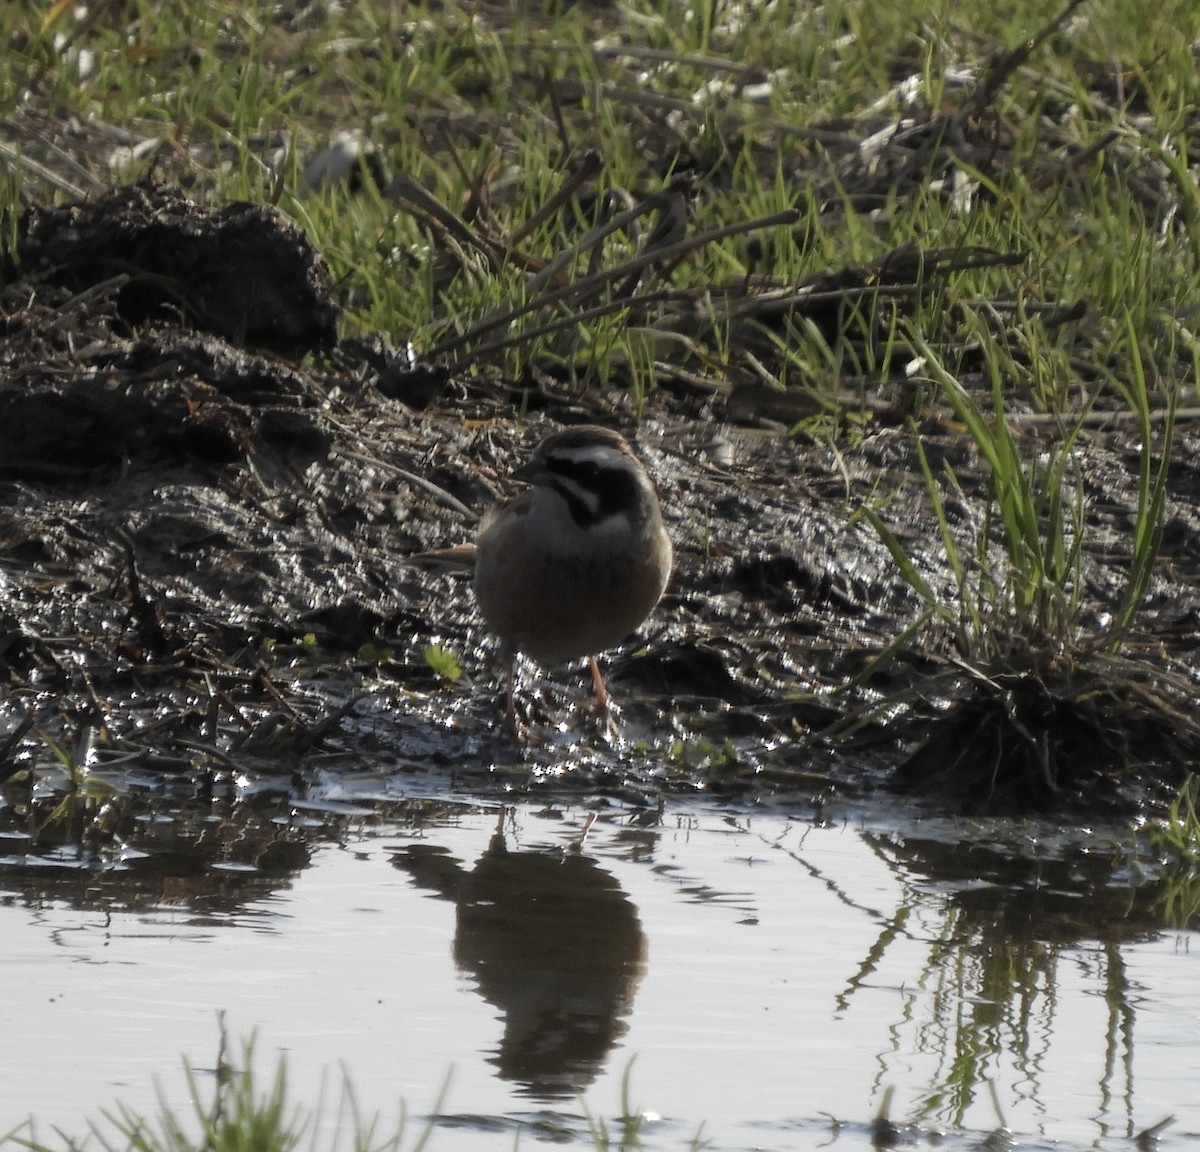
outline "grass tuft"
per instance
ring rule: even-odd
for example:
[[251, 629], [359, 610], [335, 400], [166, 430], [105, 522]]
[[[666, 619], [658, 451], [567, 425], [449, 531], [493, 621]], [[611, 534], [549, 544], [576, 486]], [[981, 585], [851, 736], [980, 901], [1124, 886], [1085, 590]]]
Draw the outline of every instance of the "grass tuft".
[[[309, 1152], [328, 1146], [331, 1152], [349, 1145], [353, 1152], [399, 1152], [404, 1146], [405, 1117], [403, 1113], [394, 1131], [382, 1131], [379, 1116], [363, 1116], [348, 1080], [343, 1080], [334, 1126], [335, 1135], [326, 1146], [317, 1136], [322, 1118], [321, 1103], [312, 1111], [289, 1103], [285, 1062], [281, 1058], [269, 1083], [263, 1086], [255, 1072], [254, 1037], [244, 1042], [237, 1067], [229, 1063], [228, 1039], [222, 1023], [219, 1049], [211, 1093], [207, 1093], [193, 1066], [184, 1064], [193, 1112], [182, 1116], [161, 1100], [156, 1121], [143, 1117], [124, 1104], [102, 1113], [105, 1123], [90, 1125], [90, 1136], [107, 1152], [293, 1152], [307, 1140]], [[0, 1144], [33, 1152], [82, 1152], [89, 1142], [59, 1135], [61, 1143], [50, 1144], [37, 1138], [31, 1121], [28, 1130], [18, 1129], [0, 1140]], [[410, 1152], [418, 1152], [426, 1146], [436, 1121], [432, 1120], [413, 1139]]]

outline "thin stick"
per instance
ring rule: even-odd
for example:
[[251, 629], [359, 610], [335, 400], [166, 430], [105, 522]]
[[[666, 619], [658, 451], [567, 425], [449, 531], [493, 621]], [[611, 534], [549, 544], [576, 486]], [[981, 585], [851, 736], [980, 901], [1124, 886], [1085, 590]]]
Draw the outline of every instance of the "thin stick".
[[581, 185], [598, 175], [604, 166], [598, 150], [590, 149], [585, 152], [556, 193], [518, 228], [510, 235], [509, 242], [513, 245], [518, 244], [558, 210], [577, 190]]
[[638, 255], [615, 267], [604, 270], [538, 297], [514, 308], [508, 309], [485, 318], [466, 331], [441, 341], [427, 352], [426, 357], [432, 360], [477, 339], [486, 333], [510, 323], [524, 315], [575, 296], [584, 296], [607, 283], [654, 263], [685, 255], [708, 244], [736, 235], [767, 228], [797, 223], [800, 217], [800, 209], [789, 209], [782, 212], [750, 221], [741, 222], [689, 237], [672, 246]]

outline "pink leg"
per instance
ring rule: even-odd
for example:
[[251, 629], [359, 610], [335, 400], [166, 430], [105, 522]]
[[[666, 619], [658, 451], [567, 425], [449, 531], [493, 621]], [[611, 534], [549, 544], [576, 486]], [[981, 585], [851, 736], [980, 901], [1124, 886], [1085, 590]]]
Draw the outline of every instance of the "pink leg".
[[592, 678], [596, 698], [595, 711], [598, 718], [607, 721], [610, 715], [609, 704], [609, 697], [597, 662], [594, 656], [588, 656], [588, 663]]

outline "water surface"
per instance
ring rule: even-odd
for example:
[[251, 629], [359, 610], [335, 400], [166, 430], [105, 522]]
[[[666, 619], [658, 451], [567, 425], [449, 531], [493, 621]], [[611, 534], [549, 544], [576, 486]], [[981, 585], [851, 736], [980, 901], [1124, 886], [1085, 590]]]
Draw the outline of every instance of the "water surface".
[[1005, 1124], [1025, 1147], [1128, 1148], [1131, 1136], [1172, 1114], [1160, 1147], [1189, 1147], [1200, 1130], [1200, 995], [1194, 931], [1163, 928], [1162, 891], [1136, 867], [1113, 864], [1120, 834], [936, 821], [774, 811], [728, 812], [682, 804], [651, 814], [619, 806], [394, 801], [382, 817], [366, 795], [322, 810], [283, 807], [270, 819], [317, 830], [306, 851], [257, 867], [227, 846], [214, 861], [176, 866], [129, 853], [126, 889], [108, 871], [9, 853], [0, 867], [0, 1011], [9, 1043], [0, 1055], [0, 1131], [30, 1117], [76, 1136], [117, 1100], [153, 1113], [156, 1083], [168, 1105], [188, 1108], [182, 1055], [204, 1070], [216, 1059], [219, 1011], [234, 1041], [256, 1030], [259, 1074], [268, 1080], [278, 1053], [286, 1056], [293, 1100], [315, 1104], [324, 1077], [328, 1130], [343, 1067], [363, 1108], [395, 1118], [403, 1101], [415, 1141], [418, 1115], [443, 1114], [432, 1148], [493, 1150], [553, 1139], [589, 1146], [581, 1104], [611, 1123], [623, 1100], [647, 1115], [642, 1139], [651, 1148], [685, 1148], [700, 1126], [714, 1149], [862, 1147], [881, 1108], [918, 1144], [944, 1132], [946, 1147], [969, 1147]]

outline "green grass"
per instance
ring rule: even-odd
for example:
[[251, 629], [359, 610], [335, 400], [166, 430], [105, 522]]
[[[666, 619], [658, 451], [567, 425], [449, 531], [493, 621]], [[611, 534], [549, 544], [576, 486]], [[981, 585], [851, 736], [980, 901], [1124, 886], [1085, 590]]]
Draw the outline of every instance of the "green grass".
[[335, 1136], [327, 1142], [317, 1136], [323, 1117], [320, 1102], [315, 1109], [305, 1109], [289, 1101], [285, 1063], [281, 1058], [269, 1083], [263, 1086], [255, 1072], [254, 1039], [244, 1042], [236, 1067], [229, 1062], [228, 1039], [222, 1027], [215, 1075], [209, 1092], [190, 1064], [184, 1063], [192, 1110], [190, 1115], [181, 1115], [162, 1101], [156, 1119], [146, 1118], [122, 1103], [90, 1125], [90, 1139], [75, 1139], [58, 1132], [59, 1142], [46, 1144], [29, 1125], [0, 1138], [0, 1144], [33, 1152], [76, 1152], [94, 1142], [107, 1152], [289, 1152], [306, 1146], [308, 1150], [351, 1148], [355, 1152], [421, 1152], [433, 1134], [434, 1122], [430, 1120], [408, 1141], [404, 1140], [406, 1124], [403, 1112], [395, 1128], [384, 1132], [379, 1116], [363, 1116], [348, 1080], [344, 1080], [334, 1122]]
[[[1156, 260], [1151, 295], [1129, 269], [1150, 273], [1152, 211], [1135, 179], [1152, 179], [1151, 158], [1172, 173], [1187, 222], [1196, 211], [1186, 163], [1185, 109], [1197, 96], [1195, 73], [1180, 47], [1200, 25], [1187, 5], [1163, 5], [1152, 18], [1120, 5], [1084, 5], [1071, 35], [1054, 37], [1005, 82], [989, 109], [1014, 136], [1008, 152], [1020, 161], [988, 172], [959, 166], [984, 192], [966, 208], [929, 184], [921, 167], [894, 184], [864, 175], [849, 146], [905, 116], [935, 124], [962, 111], [971, 89], [955, 77], [985, 74], [992, 53], [1017, 45], [1046, 20], [1044, 4], [1016, 5], [1002, 28], [984, 11], [966, 14], [932, 2], [887, 7], [858, 3], [760, 10], [713, 24], [710, 6], [639, 2], [607, 11], [583, 5], [540, 16], [467, 5], [352, 5], [337, 22], [285, 23], [269, 5], [97, 4], [81, 24], [71, 6], [7, 11], [6, 42], [21, 45], [0, 96], [0, 108], [13, 123], [24, 91], [50, 119], [91, 118], [161, 144], [129, 169], [113, 172], [111, 138], [83, 131], [73, 181], [85, 190], [149, 172], [184, 181], [205, 197], [273, 199], [305, 222], [338, 278], [353, 325], [411, 338], [419, 350], [435, 347], [489, 317], [527, 304], [529, 271], [572, 250], [601, 223], [604, 196], [622, 188], [639, 204], [682, 167], [696, 173], [695, 234], [798, 208], [799, 222], [765, 227], [751, 251], [745, 234], [699, 247], [672, 277], [672, 291], [703, 294], [754, 272], [783, 283], [880, 256], [907, 241], [1030, 251], [1032, 260], [1019, 279], [1049, 299], [1089, 297], [1098, 318], [1174, 304], [1195, 281], [1194, 261]], [[603, 379], [645, 375], [653, 336], [679, 336], [679, 317], [611, 315], [573, 326], [569, 299], [537, 309], [520, 328], [561, 320], [563, 329], [486, 356], [511, 373], [542, 359]], [[415, 181], [465, 225], [459, 236], [375, 193], [303, 195], [296, 163], [345, 128], [360, 128], [385, 151], [393, 171]], [[715, 378], [738, 378], [750, 369], [730, 346], [730, 327], [717, 306], [697, 352], [715, 361]], [[573, 202], [527, 229], [590, 148], [600, 169]], [[1109, 63], [1119, 45], [1129, 108], [1097, 104], [1088, 75]], [[796, 342], [796, 369], [845, 360], [802, 325], [786, 326], [780, 346]], [[955, 277], [954, 295], [992, 295], [1016, 288], [1011, 276], [985, 274]], [[1132, 167], [1077, 160], [1115, 131]], [[600, 266], [616, 267], [637, 250], [628, 229], [601, 244]], [[931, 339], [947, 328], [945, 297], [926, 302], [915, 321]], [[562, 269], [570, 281], [582, 278], [596, 251], [588, 248]], [[40, 199], [52, 191], [26, 173], [25, 192]], [[869, 214], [852, 208], [864, 185], [872, 189]], [[1045, 140], [1048, 116], [1066, 124], [1058, 140]], [[467, 345], [454, 357], [475, 362]]]
[[1183, 785], [1165, 817], [1151, 831], [1151, 841], [1158, 853], [1171, 862], [1186, 864], [1193, 869], [1200, 868], [1200, 778], [1191, 774]]
[[[189, 1062], [184, 1065], [192, 1111], [183, 1116], [161, 1099], [157, 1117], [149, 1118], [120, 1103], [89, 1126], [89, 1136], [78, 1140], [55, 1129], [58, 1140], [50, 1144], [38, 1138], [33, 1122], [0, 1136], [0, 1146], [32, 1152], [80, 1152], [94, 1143], [107, 1152], [318, 1152], [348, 1148], [355, 1152], [417, 1152], [437, 1146], [436, 1131], [448, 1081], [429, 1118], [406, 1140], [409, 1125], [403, 1107], [396, 1125], [385, 1126], [378, 1114], [364, 1115], [349, 1080], [344, 1076], [329, 1138], [318, 1135], [325, 1121], [323, 1093], [313, 1109], [290, 1102], [286, 1063], [281, 1057], [269, 1082], [264, 1085], [255, 1069], [254, 1037], [244, 1042], [235, 1064], [222, 1020], [215, 1072], [209, 1090]], [[611, 1123], [582, 1106], [588, 1136], [595, 1152], [636, 1152], [643, 1147], [644, 1114], [630, 1106], [629, 1062], [622, 1081], [621, 1115]], [[686, 1147], [696, 1152], [705, 1146], [701, 1128]], [[521, 1147], [520, 1131], [514, 1132], [513, 1148]], [[565, 1133], [560, 1131], [555, 1138], [561, 1142]]]
[[[1030, 450], [1015, 435], [1005, 405], [1006, 384], [1020, 373], [1009, 350], [981, 327], [990, 393], [985, 400], [948, 372], [919, 333], [910, 338], [922, 356], [929, 381], [950, 407], [982, 461], [990, 490], [982, 518], [965, 540], [952, 526], [944, 492], [962, 498], [958, 478], [948, 465], [936, 471], [928, 459], [918, 428], [910, 421], [916, 453], [957, 595], [947, 599], [933, 590], [888, 525], [885, 512], [866, 505], [862, 510], [931, 614], [949, 628], [960, 657], [983, 665], [1003, 657], [1010, 646], [1045, 647], [1056, 657], [1064, 647], [1118, 649], [1141, 607], [1160, 546], [1178, 391], [1170, 389], [1163, 413], [1153, 412], [1133, 321], [1126, 317], [1132, 380], [1111, 382], [1137, 419], [1140, 449], [1138, 500], [1126, 582], [1118, 610], [1102, 634], [1082, 634], [1079, 623], [1084, 581], [1083, 554], [1089, 535], [1080, 439], [1100, 389], [1096, 388], [1069, 412], [1052, 412], [1055, 436]], [[1048, 391], [1044, 381], [1029, 380], [1029, 392]]]

